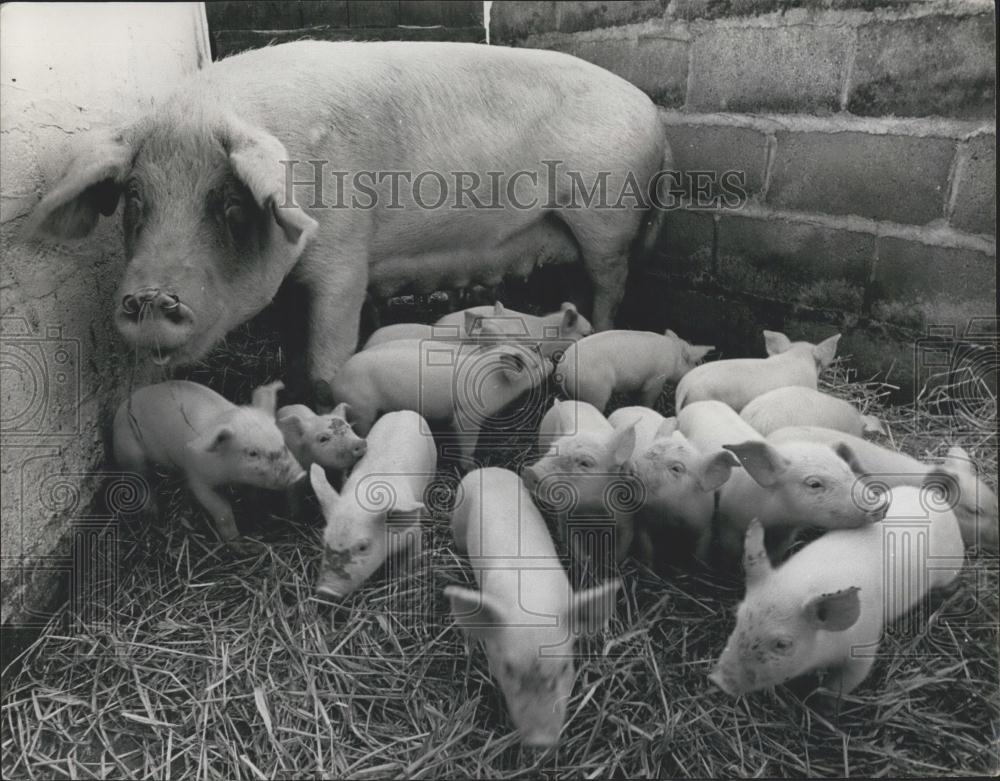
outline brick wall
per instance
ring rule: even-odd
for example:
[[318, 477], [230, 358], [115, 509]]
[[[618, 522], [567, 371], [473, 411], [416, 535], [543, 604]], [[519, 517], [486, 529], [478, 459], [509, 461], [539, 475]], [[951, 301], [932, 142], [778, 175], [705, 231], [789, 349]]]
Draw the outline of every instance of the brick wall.
[[983, 336], [983, 319], [996, 316], [995, 39], [994, 5], [988, 0], [931, 1], [879, 0], [636, 0], [629, 2], [518, 2], [497, 0], [490, 10], [491, 43], [558, 49], [599, 64], [635, 83], [659, 104], [680, 171], [744, 171], [748, 198], [736, 209], [681, 210], [671, 217], [664, 249], [633, 275], [626, 315], [633, 327], [686, 326], [693, 339], [713, 341], [730, 354], [760, 354], [762, 326], [805, 337], [843, 331], [842, 353], [851, 353], [862, 377], [880, 374], [909, 395], [922, 378], [915, 347], [934, 325]]
[[483, 20], [483, 4], [478, 0], [228, 0], [206, 4], [214, 60], [247, 49], [305, 38], [336, 41], [351, 40], [443, 40], [485, 42], [486, 36]]

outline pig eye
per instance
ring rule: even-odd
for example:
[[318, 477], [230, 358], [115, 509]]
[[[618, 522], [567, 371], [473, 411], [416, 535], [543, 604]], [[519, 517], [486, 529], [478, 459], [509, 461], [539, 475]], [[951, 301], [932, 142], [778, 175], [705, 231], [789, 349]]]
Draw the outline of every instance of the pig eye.
[[515, 671], [513, 665], [509, 662], [505, 662], [503, 666], [503, 670], [506, 676], [511, 677], [515, 676]]
[[669, 470], [676, 475], [683, 475], [685, 471], [684, 466], [678, 463], [670, 464]]
[[816, 490], [821, 490], [824, 486], [823, 482], [816, 478], [810, 477], [805, 480], [805, 484], [811, 489]]
[[259, 451], [255, 449], [252, 449], [248, 451], [248, 456], [252, 458], [256, 458], [260, 455]]
[[317, 441], [320, 443], [326, 443], [330, 441], [331, 437], [329, 434], [322, 434], [317, 437]]
[[595, 464], [594, 460], [590, 458], [585, 456], [581, 456], [576, 459], [577, 464], [582, 468], [587, 469], [593, 468]]
[[792, 642], [783, 638], [776, 638], [772, 640], [771, 646], [775, 651], [784, 652], [788, 650], [792, 647]]
[[355, 548], [356, 552], [360, 554], [366, 553], [370, 550], [371, 544], [367, 541], [362, 541], [357, 544]]

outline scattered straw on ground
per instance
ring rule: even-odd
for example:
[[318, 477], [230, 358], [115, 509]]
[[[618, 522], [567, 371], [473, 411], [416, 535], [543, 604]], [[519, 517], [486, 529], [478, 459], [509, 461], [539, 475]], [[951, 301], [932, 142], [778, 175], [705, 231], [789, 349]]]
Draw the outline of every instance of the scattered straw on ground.
[[[252, 554], [235, 554], [212, 543], [201, 516], [176, 484], [166, 485], [164, 522], [154, 527], [122, 524], [109, 582], [95, 579], [89, 618], [62, 616], [11, 669], [2, 709], [3, 778], [487, 778], [944, 775], [997, 772], [998, 675], [997, 654], [998, 586], [996, 558], [971, 560], [957, 590], [931, 602], [931, 616], [908, 616], [889, 628], [876, 669], [864, 685], [833, 708], [787, 687], [734, 700], [710, 686], [705, 676], [729, 633], [741, 586], [678, 571], [663, 580], [631, 562], [625, 564], [617, 614], [605, 635], [583, 642], [562, 745], [545, 756], [522, 751], [480, 649], [470, 649], [451, 621], [441, 591], [448, 582], [471, 582], [471, 574], [453, 547], [443, 507], [427, 530], [425, 550], [407, 573], [377, 577], [335, 611], [311, 598], [317, 555], [318, 525], [269, 517], [267, 501], [251, 534], [265, 541]], [[881, 417], [889, 434], [879, 440], [920, 456], [942, 455], [949, 441], [965, 445], [994, 486], [997, 472], [995, 435], [924, 399], [918, 408], [887, 408], [882, 386], [852, 381], [842, 360], [824, 378], [823, 387]], [[529, 453], [531, 434], [504, 452]]]

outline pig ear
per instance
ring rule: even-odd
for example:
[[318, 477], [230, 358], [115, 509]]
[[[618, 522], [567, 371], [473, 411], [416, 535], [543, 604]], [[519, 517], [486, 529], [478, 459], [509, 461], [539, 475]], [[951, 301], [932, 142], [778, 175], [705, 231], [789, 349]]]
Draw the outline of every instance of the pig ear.
[[863, 433], [874, 434], [886, 434], [886, 431], [881, 422], [876, 416], [870, 415], [861, 415], [862, 427]]
[[504, 315], [504, 306], [499, 300], [495, 301], [493, 315], [495, 317], [500, 317]]
[[560, 306], [560, 310], [564, 312], [571, 310], [575, 312], [578, 310], [576, 306], [573, 302], [565, 301], [567, 302], [562, 302]]
[[672, 416], [664, 419], [657, 429], [654, 438], [668, 437], [674, 435], [675, 432], [680, 433], [677, 427], [677, 418]]
[[786, 351], [790, 348], [791, 342], [785, 334], [779, 332], [764, 330], [763, 334], [766, 352], [770, 356], [776, 355]]
[[283, 413], [279, 409], [276, 419], [276, 424], [283, 434], [295, 437], [301, 437], [304, 432], [304, 424], [300, 416], [295, 413]]
[[962, 473], [976, 475], [976, 471], [971, 458], [967, 452], [962, 448], [958, 446], [951, 446], [948, 451], [944, 461], [944, 465], [951, 469]]
[[665, 330], [664, 335], [671, 338], [680, 340], [680, 337], [672, 330], [668, 328]]
[[573, 328], [579, 320], [579, 314], [574, 304], [566, 302], [562, 306], [563, 317], [562, 320], [562, 327], [566, 329]]
[[711, 345], [707, 346], [699, 345], [689, 345], [685, 343], [684, 349], [684, 353], [689, 363], [698, 363], [709, 353], [715, 349], [715, 346]]
[[418, 500], [407, 492], [396, 497], [392, 507], [389, 511], [388, 516], [413, 513], [418, 511], [422, 511], [426, 509], [424, 503]]
[[842, 334], [836, 334], [814, 346], [813, 351], [814, 358], [819, 366], [824, 369], [830, 365], [836, 356], [837, 345]]
[[521, 355], [515, 352], [501, 352], [498, 357], [500, 362], [501, 368], [504, 373], [510, 375], [518, 375], [525, 370], [525, 362]]
[[310, 482], [317, 497], [322, 505], [327, 507], [331, 506], [338, 501], [340, 497], [336, 490], [332, 487], [327, 479], [324, 468], [317, 463], [313, 463], [310, 468], [309, 475]]
[[454, 586], [448, 586], [443, 590], [451, 605], [451, 610], [456, 622], [467, 635], [475, 639], [485, 639], [496, 636], [506, 624], [504, 611], [501, 605], [490, 595], [480, 591]]
[[99, 214], [109, 216], [115, 212], [125, 177], [131, 166], [132, 144], [123, 130], [109, 131], [93, 131], [81, 140], [88, 146], [78, 150], [60, 179], [35, 207], [25, 226], [25, 235], [34, 236], [45, 234], [56, 238], [75, 239], [88, 235], [96, 226]]
[[621, 585], [621, 581], [617, 578], [597, 586], [573, 594], [568, 614], [571, 632], [574, 636], [589, 635], [600, 631], [606, 627], [615, 610], [616, 594]]
[[779, 452], [766, 442], [753, 440], [742, 443], [730, 445], [722, 445], [725, 449], [733, 452], [747, 472], [759, 485], [766, 487], [774, 485], [790, 463]]
[[231, 123], [221, 139], [234, 172], [253, 194], [258, 205], [263, 209], [270, 212], [289, 243], [294, 246], [293, 255], [297, 258], [316, 232], [319, 225], [292, 201], [292, 193], [286, 190], [285, 166], [281, 163], [290, 159], [288, 152], [278, 139], [265, 131], [242, 124]]
[[854, 450], [849, 445], [844, 442], [838, 442], [831, 445], [837, 456], [847, 463], [852, 472], [857, 476], [861, 477], [870, 474], [858, 458]]
[[610, 444], [610, 449], [612, 457], [614, 463], [619, 465], [623, 464], [631, 458], [635, 449], [636, 441], [636, 435], [635, 428], [638, 421], [634, 421], [627, 425], [614, 431]]
[[744, 541], [743, 564], [747, 588], [763, 581], [771, 574], [772, 567], [764, 545], [764, 529], [758, 519], [754, 518], [749, 525], [746, 532]]
[[346, 402], [341, 402], [330, 413], [333, 417], [337, 417], [347, 421], [351, 420], [349, 417], [352, 412], [350, 405]]
[[811, 626], [824, 631], [837, 632], [846, 630], [855, 624], [860, 616], [859, 587], [850, 587], [833, 593], [820, 595], [807, 602], [803, 610], [806, 619]]
[[696, 476], [697, 481], [701, 489], [706, 492], [713, 491], [722, 486], [729, 478], [734, 467], [740, 466], [740, 461], [731, 451], [723, 449], [705, 457]]
[[188, 443], [188, 447], [210, 453], [217, 453], [224, 449], [233, 439], [234, 435], [232, 429], [225, 425], [221, 425], [201, 435]]
[[277, 399], [277, 393], [285, 387], [283, 382], [278, 380], [259, 387], [253, 390], [251, 397], [251, 406], [262, 410], [274, 416], [276, 411]]

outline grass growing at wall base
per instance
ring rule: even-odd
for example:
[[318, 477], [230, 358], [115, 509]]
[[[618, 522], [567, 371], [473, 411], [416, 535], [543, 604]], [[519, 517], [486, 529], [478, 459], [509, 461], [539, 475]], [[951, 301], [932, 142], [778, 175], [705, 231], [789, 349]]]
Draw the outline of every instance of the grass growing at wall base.
[[[442, 591], [449, 582], [472, 584], [471, 572], [454, 549], [447, 523], [447, 487], [455, 477], [446, 473], [434, 496], [435, 517], [425, 530], [424, 552], [410, 575], [388, 578], [382, 572], [335, 610], [312, 599], [319, 524], [287, 521], [275, 497], [242, 496], [238, 509], [248, 533], [263, 543], [240, 555], [223, 548], [207, 533], [203, 517], [176, 483], [164, 485], [164, 520], [155, 525], [122, 524], [111, 589], [92, 581], [96, 603], [86, 622], [70, 616], [70, 632], [54, 627], [42, 635], [11, 674], [1, 716], [3, 778], [239, 778], [642, 777], [918, 775], [997, 772], [998, 674], [997, 654], [998, 582], [996, 557], [971, 558], [956, 590], [934, 598], [929, 620], [895, 622], [882, 647], [883, 657], [864, 686], [831, 707], [801, 688], [785, 687], [732, 701], [705, 679], [733, 624], [732, 610], [742, 595], [738, 574], [715, 579], [675, 569], [660, 577], [629, 559], [622, 569], [624, 585], [609, 632], [581, 643], [577, 678], [560, 749], [542, 757], [522, 750], [480, 649], [469, 647], [452, 623]], [[889, 434], [884, 443], [919, 456], [942, 455], [958, 420], [933, 413], [940, 407], [892, 408], [883, 405], [883, 386], [850, 381], [842, 361], [824, 379], [824, 387], [884, 419]], [[996, 437], [991, 430], [961, 436], [989, 481], [996, 483]], [[496, 452], [507, 462], [530, 456], [533, 432], [510, 436]], [[240, 359], [235, 356], [228, 379], [238, 382]]]

